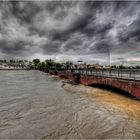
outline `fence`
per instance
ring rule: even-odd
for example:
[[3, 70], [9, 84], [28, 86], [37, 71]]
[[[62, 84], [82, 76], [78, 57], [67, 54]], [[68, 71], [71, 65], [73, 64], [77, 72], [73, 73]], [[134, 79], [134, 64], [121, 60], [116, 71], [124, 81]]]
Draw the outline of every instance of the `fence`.
[[84, 70], [76, 69], [78, 70], [73, 70], [74, 73], [78, 73], [86, 75], [93, 75], [105, 77], [119, 78], [122, 79], [139, 80], [140, 80], [140, 69], [102, 69], [88, 70]]

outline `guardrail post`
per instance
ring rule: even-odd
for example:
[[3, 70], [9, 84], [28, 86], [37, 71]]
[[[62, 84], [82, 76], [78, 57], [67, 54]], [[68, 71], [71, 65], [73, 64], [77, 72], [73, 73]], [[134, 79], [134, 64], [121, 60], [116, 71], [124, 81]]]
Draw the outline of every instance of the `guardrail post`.
[[131, 69], [129, 73], [129, 78], [131, 78]]

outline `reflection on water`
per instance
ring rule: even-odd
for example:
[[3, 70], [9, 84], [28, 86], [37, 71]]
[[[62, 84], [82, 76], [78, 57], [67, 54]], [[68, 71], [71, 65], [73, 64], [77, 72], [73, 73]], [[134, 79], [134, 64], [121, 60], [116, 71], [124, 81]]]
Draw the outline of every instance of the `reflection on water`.
[[61, 85], [61, 81], [57, 79], [45, 74], [38, 71], [0, 71], [0, 138], [42, 138], [140, 138], [140, 107], [140, 102], [115, 94], [111, 92], [95, 88], [86, 87], [81, 85], [79, 86], [74, 86], [67, 84], [62, 89]]

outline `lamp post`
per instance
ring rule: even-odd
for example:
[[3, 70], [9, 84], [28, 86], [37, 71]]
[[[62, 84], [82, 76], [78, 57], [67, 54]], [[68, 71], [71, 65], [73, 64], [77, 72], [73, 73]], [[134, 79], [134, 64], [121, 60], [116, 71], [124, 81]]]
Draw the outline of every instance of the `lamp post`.
[[109, 67], [111, 67], [111, 57], [110, 50], [109, 46], [106, 47], [106, 49], [104, 43], [103, 46], [107, 51], [109, 64]]
[[111, 58], [110, 49], [111, 48], [107, 47], [107, 50], [109, 62], [109, 69], [111, 66]]
[[[80, 63], [84, 62], [81, 60], [76, 61], [78, 62], [79, 66], [80, 66]], [[81, 67], [78, 67], [79, 70], [80, 68]], [[79, 71], [79, 72], [80, 72], [81, 71]]]
[[80, 66], [80, 63], [84, 62], [81, 60], [79, 60], [77, 61]]
[[108, 50], [109, 62], [109, 67], [111, 67], [111, 59], [110, 48], [108, 46]]
[[111, 58], [110, 49], [108, 45], [106, 48], [105, 47], [103, 43], [103, 47], [106, 49], [108, 55], [109, 67], [109, 76], [111, 76]]

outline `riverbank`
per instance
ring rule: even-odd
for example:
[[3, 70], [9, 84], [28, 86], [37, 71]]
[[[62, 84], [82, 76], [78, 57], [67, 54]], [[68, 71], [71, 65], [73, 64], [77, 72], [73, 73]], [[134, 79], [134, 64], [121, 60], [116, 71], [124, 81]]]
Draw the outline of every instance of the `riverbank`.
[[5, 69], [0, 69], [0, 71], [4, 71], [15, 70], [31, 70], [29, 69], [23, 69], [25, 68], [18, 69], [9, 68]]

